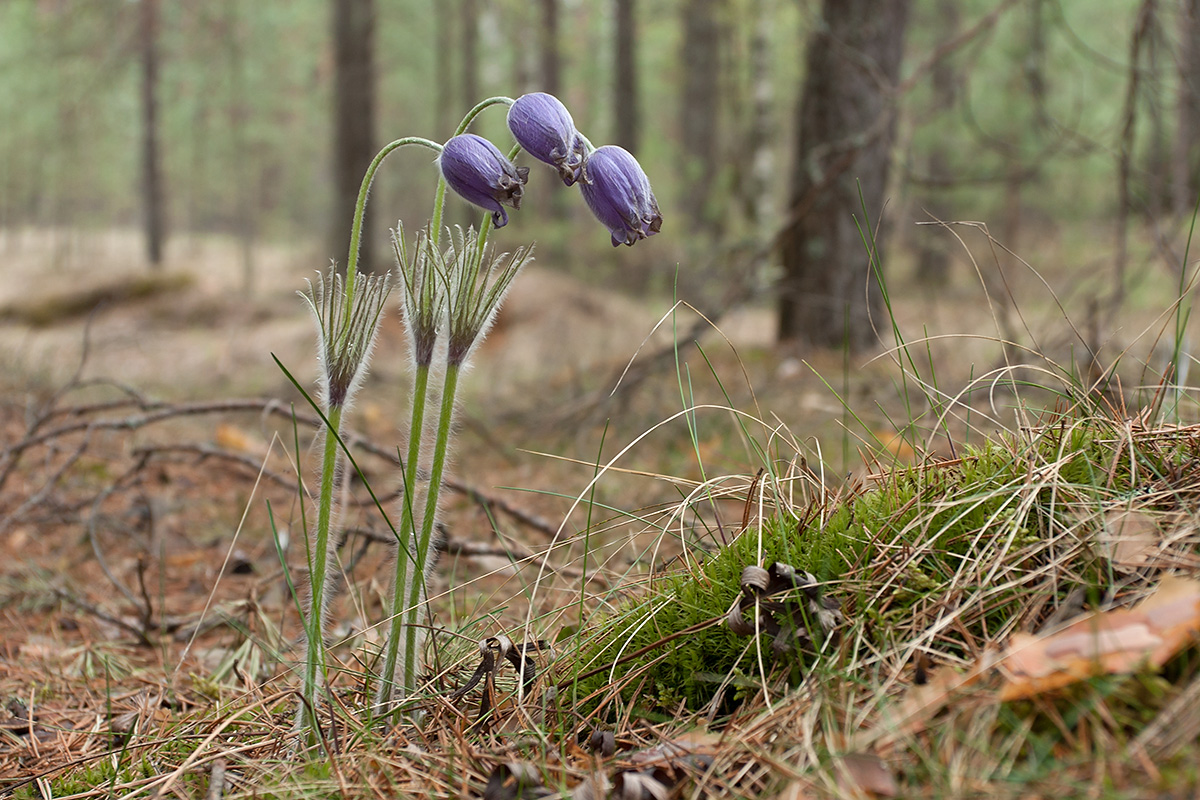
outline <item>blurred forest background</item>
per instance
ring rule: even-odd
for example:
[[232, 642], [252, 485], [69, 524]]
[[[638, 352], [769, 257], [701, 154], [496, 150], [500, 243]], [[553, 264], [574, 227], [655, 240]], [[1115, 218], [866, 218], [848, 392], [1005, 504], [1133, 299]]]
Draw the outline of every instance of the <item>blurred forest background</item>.
[[[330, 257], [344, 263], [349, 211], [363, 168], [380, 145], [404, 135], [448, 138], [463, 113], [483, 97], [545, 89], [562, 97], [592, 142], [622, 144], [636, 154], [649, 173], [665, 217], [664, 233], [629, 252], [614, 253], [581, 202], [568, 203], [549, 175], [535, 172], [526, 206], [509, 230], [538, 241], [540, 264], [635, 291], [670, 292], [678, 264], [682, 292], [702, 306], [718, 307], [756, 297], [767, 304], [789, 264], [789, 232], [813, 208], [804, 192], [802, 96], [833, 61], [810, 60], [823, 9], [817, 0], [218, 0], [4, 0], [0, 9], [0, 250], [21, 247], [21, 231], [51, 232], [61, 259], [76, 258], [80, 231], [145, 230], [147, 263], [160, 263], [200, 236], [232, 237], [242, 244], [242, 290], [255, 290], [254, 244], [272, 242], [304, 247], [315, 270]], [[835, 215], [861, 214], [856, 187], [863, 184], [865, 210], [908, 255], [886, 261], [891, 281], [916, 280], [933, 290], [976, 281], [952, 236], [913, 223], [932, 219], [985, 221], [1000, 244], [1033, 261], [1046, 238], [1082, 244], [1075, 262], [1088, 302], [1112, 308], [1151, 260], [1156, 277], [1182, 269], [1182, 240], [1196, 198], [1200, 108], [1200, 31], [1197, 0], [893, 0], [839, 3], [845, 24], [904, 44], [898, 76], [873, 75], [878, 113], [866, 130], [844, 130], [843, 150], [883, 143], [883, 162], [852, 157], [832, 174], [853, 188]], [[413, 228], [426, 220], [436, 176], [424, 153], [394, 157], [375, 181], [366, 263], [385, 269], [391, 257], [385, 233], [401, 217]], [[840, 337], [790, 329], [785, 309], [783, 335], [836, 346]], [[478, 132], [505, 142], [502, 114], [485, 114]], [[854, 98], [835, 93], [830, 109], [853, 106]], [[861, 242], [848, 258], [867, 263]], [[1130, 245], [1127, 230], [1149, 232]], [[451, 219], [473, 221], [463, 207]]]

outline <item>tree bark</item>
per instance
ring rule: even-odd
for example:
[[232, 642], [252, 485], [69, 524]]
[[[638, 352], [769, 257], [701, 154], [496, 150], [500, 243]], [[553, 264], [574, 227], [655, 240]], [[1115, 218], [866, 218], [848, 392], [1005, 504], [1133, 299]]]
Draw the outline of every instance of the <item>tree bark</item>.
[[[882, 252], [882, 228], [875, 227], [884, 204], [896, 112], [891, 94], [898, 80], [910, 0], [823, 0], [821, 17], [809, 39], [804, 82], [798, 112], [798, 130], [790, 206], [791, 223], [780, 242], [785, 274], [780, 287], [779, 340], [859, 351], [875, 347], [877, 337], [871, 326], [883, 324], [881, 295], [875, 271], [881, 268], [863, 243], [878, 231], [872, 253]], [[863, 207], [872, 218], [863, 219]]]
[[255, 287], [254, 245], [256, 222], [256, 209], [252, 197], [253, 185], [250, 180], [252, 157], [247, 132], [247, 121], [250, 115], [250, 105], [247, 99], [245, 81], [245, 47], [243, 26], [239, 16], [237, 3], [231, 0], [224, 6], [224, 19], [230, 78], [230, 105], [228, 109], [228, 121], [233, 142], [234, 167], [239, 178], [236, 186], [237, 230], [241, 244], [243, 291], [248, 298], [253, 294]]
[[684, 75], [681, 120], [681, 140], [683, 156], [684, 192], [682, 206], [689, 225], [694, 231], [704, 228], [708, 222], [710, 187], [718, 162], [717, 148], [719, 64], [718, 53], [720, 34], [717, 16], [721, 0], [687, 0], [683, 6], [683, 69]]
[[640, 129], [639, 98], [636, 64], [636, 33], [635, 0], [615, 0], [615, 24], [614, 28], [615, 44], [614, 116], [615, 122], [614, 143], [635, 154], [638, 150]]
[[[344, 272], [348, 265], [341, 260], [348, 256], [351, 229], [362, 179], [375, 154], [375, 73], [373, 51], [375, 13], [374, 0], [333, 0], [335, 65], [335, 126], [334, 162], [336, 195], [332, 237], [335, 253]], [[373, 272], [375, 247], [373, 216], [367, 213], [364, 218], [358, 260], [358, 271]]]
[[752, 0], [753, 27], [750, 46], [750, 91], [752, 98], [752, 108], [746, 138], [747, 157], [750, 165], [745, 200], [747, 217], [756, 229], [762, 229], [770, 214], [775, 155], [771, 146], [772, 132], [772, 113], [775, 103], [771, 66], [771, 32], [776, 12], [774, 0]]
[[1181, 53], [1179, 61], [1179, 90], [1174, 148], [1174, 164], [1172, 194], [1175, 213], [1180, 216], [1189, 215], [1195, 205], [1200, 171], [1200, 0], [1181, 0], [1178, 27], [1181, 38]]
[[462, 39], [461, 43], [463, 114], [484, 98], [480, 97], [478, 73], [478, 24], [479, 8], [476, 0], [463, 0], [460, 18]]
[[540, 84], [543, 91], [557, 97], [561, 91], [561, 62], [559, 48], [559, 39], [560, 33], [558, 0], [541, 0], [541, 21], [539, 37], [540, 63]]
[[[950, 285], [951, 245], [952, 239], [945, 230], [929, 227], [919, 230], [916, 246], [917, 253], [916, 280], [929, 289], [937, 290]], [[923, 199], [923, 221], [933, 218], [944, 221], [950, 218], [952, 211], [946, 200], [946, 186], [954, 180], [954, 170], [945, 147], [933, 146], [928, 156], [927, 169], [932, 185]], [[955, 105], [958, 93], [958, 79], [951, 59], [941, 59], [934, 65], [931, 73], [932, 103], [930, 114], [934, 117], [945, 114]], [[938, 0], [936, 10], [939, 40], [948, 41], [957, 35], [959, 26], [959, 4], [954, 0]]]
[[453, 59], [454, 26], [455, 15], [444, 12], [444, 0], [432, 0], [436, 42], [435, 57], [435, 107], [438, 135], [443, 139], [450, 137], [458, 121], [454, 118], [453, 75]]
[[145, 235], [147, 257], [152, 269], [161, 269], [165, 236], [165, 216], [158, 123], [158, 56], [157, 41], [159, 22], [159, 0], [141, 0], [140, 13], [140, 35], [142, 70], [142, 173]]

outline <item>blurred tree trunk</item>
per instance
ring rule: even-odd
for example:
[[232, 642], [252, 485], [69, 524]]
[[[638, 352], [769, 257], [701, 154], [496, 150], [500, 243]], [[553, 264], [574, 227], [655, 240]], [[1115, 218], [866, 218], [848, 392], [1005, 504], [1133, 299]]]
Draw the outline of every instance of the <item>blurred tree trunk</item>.
[[165, 236], [165, 216], [158, 123], [158, 56], [157, 45], [159, 0], [140, 0], [140, 40], [142, 67], [142, 174], [147, 257], [152, 269], [161, 269]]
[[[871, 324], [884, 324], [881, 296], [874, 272], [882, 266], [870, 259], [858, 228], [868, 237], [878, 229], [875, 252], [882, 252], [882, 228], [878, 226], [888, 176], [895, 118], [891, 91], [898, 79], [910, 0], [823, 0], [821, 15], [808, 41], [805, 76], [800, 103], [788, 227], [780, 241], [784, 275], [780, 288], [779, 340], [859, 351], [873, 347], [877, 340]], [[872, 218], [863, 221], [862, 206]]]
[[1144, 91], [1146, 98], [1151, 139], [1145, 168], [1147, 176], [1147, 213], [1153, 218], [1160, 218], [1171, 211], [1171, 185], [1172, 165], [1169, 160], [1169, 138], [1163, 113], [1166, 78], [1163, 67], [1163, 53], [1169, 45], [1160, 14], [1156, 10], [1148, 31], [1146, 71]]
[[1142, 53], [1151, 38], [1157, 11], [1157, 0], [1143, 0], [1138, 9], [1130, 42], [1129, 72], [1124, 103], [1122, 131], [1118, 149], [1117, 169], [1118, 185], [1118, 204], [1112, 294], [1109, 302], [1112, 308], [1118, 308], [1124, 299], [1128, 256], [1128, 225], [1133, 206], [1133, 195], [1131, 183], [1139, 101], [1143, 76]]
[[[542, 54], [539, 41], [539, 48], [520, 46], [512, 48], [510, 59], [511, 77], [506, 94], [516, 98], [529, 91], [540, 91]], [[506, 42], [523, 42], [529, 39], [529, 30], [538, 29], [540, 38], [540, 25], [536, 19], [539, 10], [531, 3], [521, 3], [499, 15], [498, 21], [502, 28], [500, 34]], [[484, 70], [490, 74], [495, 70], [494, 63], [489, 66], [485, 65]]]
[[460, 19], [462, 27], [461, 32], [462, 39], [460, 49], [462, 69], [463, 114], [484, 98], [480, 97], [479, 91], [478, 42], [478, 26], [479, 9], [477, 0], [462, 0]]
[[[1021, 248], [1020, 238], [1023, 222], [1023, 191], [1034, 186], [1040, 174], [1043, 157], [1039, 155], [1030, 160], [1024, 155], [1027, 146], [1039, 151], [1051, 125], [1046, 105], [1048, 93], [1048, 81], [1046, 65], [1045, 0], [1034, 0], [1029, 6], [1029, 50], [1024, 60], [1022, 72], [1033, 110], [1033, 118], [1028, 133], [1028, 144], [1024, 148], [1019, 143], [1006, 149], [1006, 176], [1004, 186], [1004, 212], [999, 228], [999, 238], [1009, 254], [1019, 252]], [[1005, 254], [998, 257], [996, 269], [983, 271], [983, 277], [988, 293], [995, 299], [1004, 296], [1005, 272], [1014, 261], [1012, 256]]]
[[704, 228], [708, 222], [709, 189], [718, 166], [717, 142], [719, 66], [718, 53], [720, 34], [717, 16], [721, 0], [685, 0], [682, 7], [683, 23], [682, 61], [684, 74], [681, 119], [681, 139], [683, 158], [683, 209], [691, 229], [696, 230]]
[[[350, 233], [362, 179], [375, 154], [375, 73], [373, 56], [374, 0], [333, 0], [335, 67], [335, 123], [334, 164], [336, 193], [332, 237], [334, 252], [339, 260], [348, 256]], [[359, 272], [373, 272], [375, 244], [373, 215], [366, 214], [361, 232], [358, 265]], [[341, 270], [345, 270], [348, 264], [341, 262]]]
[[767, 219], [772, 194], [771, 187], [774, 169], [774, 157], [771, 145], [771, 116], [774, 105], [774, 95], [770, 60], [771, 30], [775, 23], [775, 0], [753, 0], [751, 12], [753, 23], [750, 45], [750, 86], [753, 102], [749, 126], [746, 136], [746, 148], [749, 161], [749, 175], [743, 195], [748, 219], [756, 229], [761, 228]]
[[250, 105], [247, 100], [244, 61], [245, 47], [243, 25], [238, 15], [238, 4], [233, 0], [228, 0], [224, 7], [230, 76], [230, 104], [228, 116], [234, 151], [234, 168], [239, 178], [236, 183], [237, 224], [242, 253], [242, 265], [243, 291], [248, 296], [253, 293], [255, 281], [254, 245], [256, 221], [256, 208], [252, 200], [250, 176], [253, 172], [247, 134], [247, 121], [250, 115]]
[[436, 116], [438, 136], [448, 139], [456, 127], [457, 122], [454, 118], [453, 75], [453, 63], [452, 59], [454, 35], [453, 25], [456, 15], [444, 13], [443, 7], [445, 0], [432, 0], [436, 42], [435, 53], [436, 64], [435, 87]]
[[1200, 169], [1200, 0], [1181, 0], [1177, 27], [1180, 32], [1182, 49], [1179, 60], [1179, 91], [1174, 150], [1174, 164], [1172, 194], [1175, 213], [1180, 216], [1190, 214], [1196, 200], [1197, 190], [1200, 185], [1197, 174]]
[[539, 30], [540, 70], [540, 84], [543, 91], [557, 97], [561, 91], [561, 75], [559, 45], [560, 30], [559, 25], [559, 0], [541, 0], [541, 24]]
[[[943, 288], [950, 283], [951, 238], [942, 228], [918, 228], [916, 279], [920, 284], [933, 289]], [[931, 188], [924, 200], [923, 207], [926, 217], [946, 221], [952, 213], [946, 200], [947, 187], [955, 176], [945, 147], [933, 147], [929, 155], [927, 165]], [[933, 99], [931, 111], [933, 116], [943, 114], [954, 106], [957, 98], [957, 79], [951, 60], [943, 57], [934, 64], [931, 75], [931, 84]], [[947, 41], [957, 34], [959, 25], [959, 3], [955, 0], [938, 0], [936, 16], [939, 27], [936, 32], [938, 40]]]
[[633, 153], [637, 153], [639, 142], [639, 97], [636, 64], [636, 35], [635, 0], [615, 0], [615, 24], [614, 28], [615, 46], [614, 116], [615, 120], [614, 143]]

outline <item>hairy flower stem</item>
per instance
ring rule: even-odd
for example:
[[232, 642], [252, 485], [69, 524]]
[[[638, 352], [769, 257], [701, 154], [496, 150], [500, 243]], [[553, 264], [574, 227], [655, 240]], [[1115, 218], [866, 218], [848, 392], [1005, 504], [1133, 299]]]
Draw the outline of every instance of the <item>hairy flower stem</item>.
[[448, 448], [458, 379], [461, 368], [461, 364], [447, 364], [441, 399], [441, 406], [424, 511], [421, 520], [421, 529], [416, 548], [416, 563], [406, 611], [405, 640], [405, 679], [415, 681], [418, 666], [417, 656], [418, 642], [418, 619], [426, 592], [427, 565], [437, 513], [441, 482]]
[[349, 249], [347, 258], [346, 289], [347, 313], [352, 306], [360, 247], [362, 225], [370, 187], [379, 166], [390, 153], [403, 146], [413, 144], [420, 145], [441, 153], [442, 146], [422, 137], [404, 137], [385, 145], [374, 158], [365, 173], [360, 188], [353, 219]]
[[[430, 231], [432, 242], [435, 248], [440, 246], [440, 240], [447, 184], [445, 177], [440, 176], [436, 192]], [[455, 132], [456, 136], [465, 133], [470, 124], [482, 111], [494, 105], [512, 106], [515, 101], [511, 98], [504, 96], [495, 96], [482, 101], [472, 108], [465, 116]]]
[[[411, 577], [423, 572], [422, 563], [411, 549], [411, 536], [416, 527], [414, 503], [421, 438], [428, 387], [429, 364], [418, 364], [414, 378], [412, 418], [407, 459], [405, 466], [403, 492], [403, 508], [397, 535], [397, 547], [395, 581], [389, 611], [390, 627], [377, 697], [377, 713], [382, 716], [390, 712], [396, 691], [396, 668], [406, 615], [405, 598], [409, 595]], [[415, 676], [409, 670], [406, 649], [405, 672], [400, 681], [402, 696], [408, 696], [415, 688]], [[414, 569], [410, 574], [410, 561]]]
[[329, 429], [326, 433], [318, 505], [318, 519], [308, 554], [310, 585], [310, 595], [305, 626], [307, 649], [303, 687], [305, 703], [301, 704], [298, 721], [302, 729], [306, 726], [306, 718], [309, 713], [316, 714], [318, 688], [323, 685], [326, 672], [326, 659], [324, 636], [330, 544], [329, 532], [331, 525], [334, 484], [337, 470], [339, 441], [342, 412], [342, 406], [331, 406], [326, 413]]
[[[328, 424], [322, 466], [317, 521], [309, 554], [310, 604], [305, 625], [307, 648], [302, 691], [307, 702], [302, 705], [296, 721], [302, 729], [316, 727], [308, 725], [308, 715], [315, 712], [319, 687], [323, 682], [327, 670], [324, 638], [326, 606], [328, 602], [330, 531], [332, 517], [333, 489], [337, 472], [339, 439], [344, 403], [330, 403], [326, 410]], [[346, 321], [354, 317], [357, 272], [362, 228], [369, 191], [377, 169], [387, 156], [401, 147], [412, 144], [423, 146], [440, 153], [441, 145], [421, 137], [404, 137], [385, 145], [374, 158], [365, 173], [356, 202], [346, 266], [344, 313]], [[362, 332], [353, 325], [346, 325], [336, 341], [323, 345], [326, 352], [344, 352], [351, 344], [351, 338]]]

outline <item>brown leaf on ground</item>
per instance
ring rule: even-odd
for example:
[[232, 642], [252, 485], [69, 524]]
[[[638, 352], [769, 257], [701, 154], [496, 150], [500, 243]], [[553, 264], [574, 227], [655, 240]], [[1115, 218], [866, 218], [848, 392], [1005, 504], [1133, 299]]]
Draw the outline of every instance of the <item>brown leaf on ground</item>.
[[1119, 570], [1129, 571], [1152, 565], [1163, 541], [1163, 532], [1154, 515], [1138, 510], [1111, 510], [1104, 514], [1102, 528], [1099, 541], [1112, 565]]
[[848, 753], [838, 758], [837, 764], [838, 787], [840, 795], [848, 797], [896, 797], [899, 793], [899, 788], [891, 769], [877, 756], [866, 753]]
[[261, 456], [265, 456], [267, 448], [261, 438], [250, 433], [243, 428], [228, 422], [221, 422], [216, 427], [214, 434], [214, 443], [225, 449], [237, 452]]
[[1157, 669], [1194, 638], [1200, 627], [1200, 582], [1168, 575], [1154, 593], [1134, 608], [1087, 614], [1050, 635], [1014, 634], [998, 666], [1006, 682], [999, 693], [1002, 700], [1022, 699], [1063, 687], [1096, 675], [1128, 673], [1145, 665]]

